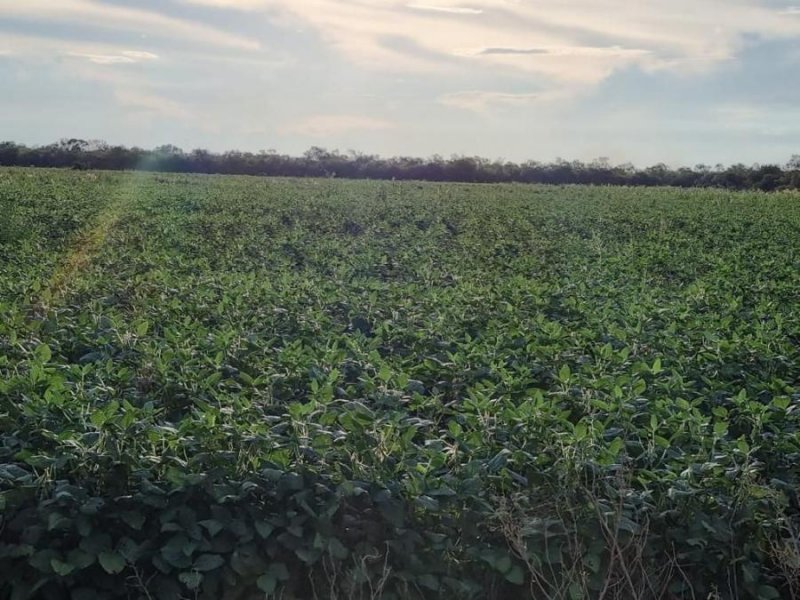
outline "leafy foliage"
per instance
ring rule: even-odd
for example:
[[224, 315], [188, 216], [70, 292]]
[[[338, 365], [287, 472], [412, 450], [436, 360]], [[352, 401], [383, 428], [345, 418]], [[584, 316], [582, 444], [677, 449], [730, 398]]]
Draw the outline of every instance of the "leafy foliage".
[[777, 598], [794, 594], [800, 447], [800, 316], [797, 306], [800, 205], [798, 196], [695, 191], [454, 185], [7, 170], [0, 171], [0, 201], [14, 205], [21, 234], [0, 247], [0, 596], [12, 598], [304, 598], [666, 597]]

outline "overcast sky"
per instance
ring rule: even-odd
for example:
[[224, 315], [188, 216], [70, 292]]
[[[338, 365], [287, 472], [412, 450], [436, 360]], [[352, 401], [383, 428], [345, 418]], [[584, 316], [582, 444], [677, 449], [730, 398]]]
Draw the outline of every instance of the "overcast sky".
[[186, 148], [269, 150], [299, 154], [312, 145], [390, 155], [468, 154], [516, 160], [589, 159], [601, 156], [642, 165], [663, 161], [673, 164], [783, 162], [800, 151], [800, 6], [775, 0], [83, 0], [0, 0], [0, 137], [36, 145], [72, 136], [147, 147], [170, 143]]

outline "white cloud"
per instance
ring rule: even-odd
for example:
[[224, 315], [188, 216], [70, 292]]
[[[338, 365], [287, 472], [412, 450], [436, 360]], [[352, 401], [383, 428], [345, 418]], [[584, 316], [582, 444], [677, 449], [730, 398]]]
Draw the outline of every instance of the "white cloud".
[[63, 56], [83, 59], [94, 64], [128, 64], [136, 62], [150, 62], [158, 60], [160, 56], [152, 51], [109, 43], [53, 38], [43, 36], [6, 34], [3, 38], [3, 44], [9, 49], [4, 52], [20, 59], [32, 58], [39, 59], [50, 59]]
[[128, 87], [124, 87], [114, 91], [114, 96], [117, 102], [121, 106], [146, 115], [163, 117], [182, 120], [192, 120], [198, 116], [188, 107], [180, 103], [154, 93]]
[[135, 63], [136, 61], [132, 58], [120, 55], [103, 55], [93, 54], [69, 53], [69, 56], [71, 56], [85, 59], [95, 64], [105, 65], [118, 64], [126, 64]]
[[[618, 69], [634, 66], [650, 71], [659, 69], [700, 70], [735, 56], [749, 33], [768, 38], [800, 38], [800, 22], [752, 0], [640, 0], [622, 5], [619, 0], [540, 0], [534, 3], [520, 0], [436, 0], [410, 3], [399, 0], [181, 0], [227, 9], [260, 10], [272, 21], [315, 30], [331, 47], [363, 67], [408, 70], [438, 69], [452, 71], [456, 59], [467, 70], [500, 68], [542, 76], [562, 83], [590, 85], [600, 82]], [[400, 39], [405, 44], [388, 43]]]
[[105, 54], [74, 52], [68, 52], [69, 56], [85, 59], [92, 63], [102, 65], [127, 64], [131, 64], [144, 61], [150, 61], [158, 59], [158, 55], [150, 52], [140, 51], [132, 51], [126, 50], [116, 54]]
[[209, 6], [224, 9], [228, 9], [240, 11], [263, 11], [267, 6], [267, 0], [184, 0], [185, 3], [192, 4]]
[[204, 130], [205, 124], [194, 109], [163, 94], [164, 82], [159, 83], [147, 70], [131, 70], [123, 68], [107, 68], [116, 65], [129, 65], [157, 61], [160, 57], [155, 52], [110, 44], [53, 39], [45, 37], [10, 35], [3, 39], [13, 47], [15, 56], [27, 58], [33, 57], [37, 60], [51, 61], [55, 57], [65, 57], [72, 60], [57, 63], [70, 77], [90, 84], [97, 95], [98, 102], [104, 102], [108, 96], [112, 97], [118, 106], [125, 108], [127, 115], [150, 119], [156, 117], [185, 120], [196, 120], [204, 124], [199, 128]]
[[570, 93], [565, 90], [552, 90], [540, 92], [524, 93], [508, 93], [493, 91], [474, 91], [464, 91], [446, 94], [436, 100], [444, 106], [482, 113], [498, 107], [523, 107], [535, 104], [545, 104], [568, 98]]
[[445, 106], [481, 112], [488, 108], [491, 105], [501, 104], [506, 105], [526, 105], [536, 101], [541, 97], [538, 93], [517, 94], [496, 92], [474, 91], [463, 91], [444, 95], [438, 99], [439, 103]]
[[229, 33], [214, 27], [190, 21], [167, 16], [153, 11], [87, 0], [26, 0], [22, 2], [15, 0], [0, 0], [0, 16], [30, 19], [40, 22], [75, 23], [100, 29], [141, 33], [156, 37], [163, 37], [173, 41], [185, 41], [242, 50], [255, 50], [260, 47], [259, 43], [246, 37]]
[[565, 47], [540, 47], [534, 48], [494, 47], [482, 48], [464, 52], [464, 55], [473, 56], [500, 56], [504, 55], [517, 56], [533, 55], [538, 56], [559, 56], [563, 57], [570, 56], [595, 57], [640, 57], [652, 53], [648, 50], [623, 48], [619, 46], [601, 47], [579, 46], [569, 46]]
[[281, 128], [280, 132], [284, 134], [297, 134], [309, 137], [327, 137], [354, 131], [372, 131], [393, 129], [396, 125], [386, 120], [356, 115], [313, 115]]
[[135, 60], [156, 60], [160, 57], [156, 54], [151, 52], [143, 51], [138, 51], [126, 50], [121, 53], [123, 56], [131, 58]]
[[479, 9], [456, 6], [447, 6], [423, 4], [418, 4], [408, 4], [407, 7], [415, 10], [435, 12], [448, 14], [467, 15], [478, 15], [483, 14], [483, 10]]
[[[188, 120], [200, 113], [210, 118], [256, 122], [273, 132], [288, 114], [312, 114], [280, 129], [297, 137], [323, 137], [361, 131], [384, 131], [396, 127], [395, 123], [352, 113], [390, 114], [394, 120], [430, 102], [428, 78], [400, 75], [407, 83], [393, 82], [394, 72], [431, 73], [436, 76], [437, 103], [454, 111], [527, 113], [531, 120], [547, 121], [549, 112], [560, 113], [567, 100], [586, 92], [619, 70], [699, 72], [736, 58], [749, 40], [800, 40], [800, 7], [785, 7], [761, 0], [567, 0], [201, 0], [172, 0], [172, 6], [184, 2], [180, 18], [161, 13], [161, 4], [92, 0], [0, 0], [0, 17], [12, 23], [0, 41], [0, 52], [62, 70], [96, 81], [104, 99], [112, 97], [133, 113]], [[311, 34], [328, 50], [349, 63], [344, 77], [319, 73], [331, 63], [314, 59], [320, 44], [312, 43], [291, 54]], [[335, 80], [360, 90], [377, 91], [381, 100], [330, 99], [322, 97]], [[279, 55], [261, 49], [258, 31], [266, 40], [276, 25], [287, 31], [269, 38], [285, 41]], [[274, 77], [265, 70], [278, 63], [291, 66], [291, 77]], [[30, 31], [39, 25], [39, 38], [13, 33], [17, 20], [26, 23], [19, 31]], [[241, 13], [225, 14], [197, 9], [197, 5]], [[249, 105], [248, 111], [230, 111], [230, 102]], [[382, 77], [355, 72], [356, 67], [375, 69]], [[188, 94], [185, 86], [195, 86], [207, 93]], [[80, 39], [66, 31], [80, 25]], [[380, 139], [409, 137], [404, 135], [374, 135]], [[152, 68], [130, 68], [135, 62]], [[160, 69], [156, 53], [164, 56]], [[61, 38], [49, 36], [59, 30]]]
[[[82, 57], [89, 62], [92, 57], [124, 57], [125, 60], [116, 59], [104, 60], [100, 58], [99, 62], [107, 64], [122, 64], [134, 62], [150, 62], [158, 60], [162, 57], [151, 51], [132, 49], [128, 46], [113, 43], [89, 42], [78, 39], [67, 39], [37, 35], [3, 34], [2, 43], [7, 49], [6, 54], [20, 60], [33, 59], [38, 61], [51, 59], [58, 56]], [[293, 63], [285, 54], [257, 52], [224, 52], [213, 46], [199, 45], [189, 47], [171, 46], [148, 39], [146, 44], [151, 47], [167, 47], [170, 60], [174, 63], [190, 61], [194, 64], [205, 63], [209, 69], [229, 69], [233, 64], [260, 70], [283, 68]]]

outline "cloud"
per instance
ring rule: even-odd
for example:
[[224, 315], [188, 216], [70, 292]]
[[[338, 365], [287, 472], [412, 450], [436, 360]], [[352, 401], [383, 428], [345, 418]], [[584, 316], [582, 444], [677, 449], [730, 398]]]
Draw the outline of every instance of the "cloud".
[[120, 55], [103, 55], [91, 54], [69, 53], [70, 56], [87, 59], [90, 62], [101, 65], [122, 64], [126, 64], [135, 63], [136, 61], [132, 58]]
[[527, 47], [489, 47], [455, 51], [455, 55], [486, 63], [486, 66], [500, 64], [512, 68], [535, 72], [566, 84], [592, 84], [603, 80], [615, 70], [631, 65], [638, 65], [643, 68], [652, 69], [658, 66], [664, 67], [667, 63], [650, 61], [652, 52], [645, 49], [635, 49], [616, 46], [599, 47], [574, 45], [570, 46]]
[[[377, 90], [384, 100], [373, 102], [376, 116], [389, 109], [399, 114], [430, 102], [430, 89], [442, 107], [475, 112], [537, 112], [593, 89], [613, 74], [624, 70], [700, 72], [736, 58], [751, 40], [792, 41], [800, 37], [799, 10], [760, 0], [637, 0], [621, 6], [620, 0], [251, 0], [172, 0], [168, 3], [136, 3], [131, 0], [0, 0], [0, 14], [8, 24], [0, 45], [22, 58], [94, 77], [131, 110], [183, 119], [190, 113], [184, 105], [169, 100], [173, 95], [201, 111], [212, 101], [228, 106], [252, 95], [253, 111], [271, 128], [288, 114], [313, 114], [282, 129], [301, 136], [331, 136], [354, 131], [384, 131], [396, 126], [388, 121], [354, 114], [370, 102], [340, 100], [321, 108], [311, 89], [325, 90], [334, 81]], [[291, 55], [289, 77], [271, 79], [262, 65]], [[258, 38], [280, 40], [282, 56], [263, 51]], [[20, 42], [18, 31], [36, 31], [46, 44], [32, 38]], [[238, 76], [242, 91], [233, 98], [225, 95]], [[187, 84], [211, 93], [193, 95], [180, 88]], [[320, 55], [326, 51], [349, 65], [333, 64]], [[319, 73], [328, 67], [343, 68], [341, 73]], [[240, 119], [243, 115], [228, 111], [225, 118]], [[373, 69], [378, 75], [359, 73], [357, 69]]]
[[[47, 60], [60, 56], [82, 57], [91, 63], [91, 58], [98, 58], [91, 64], [129, 64], [133, 62], [152, 62], [160, 59], [161, 55], [151, 51], [133, 50], [128, 46], [110, 42], [97, 42], [65, 37], [51, 37], [42, 35], [4, 33], [1, 42], [9, 55], [22, 61], [32, 59], [36, 61]], [[147, 46], [153, 48], [165, 47], [172, 64], [182, 63], [201, 66], [208, 69], [229, 69], [234, 65], [260, 70], [282, 68], [295, 63], [284, 53], [221, 51], [216, 47], [203, 44], [186, 47], [179, 44], [171, 45], [152, 39], [147, 39]], [[113, 58], [103, 61], [103, 57], [120, 57], [124, 59]]]
[[243, 36], [232, 34], [208, 25], [169, 16], [149, 10], [87, 0], [27, 0], [20, 2], [13, 0], [0, 0], [0, 14], [5, 18], [17, 18], [33, 20], [37, 22], [74, 23], [103, 30], [136, 32], [135, 33], [147, 32], [149, 36], [166, 38], [173, 42], [178, 41], [242, 50], [256, 50], [261, 46], [258, 42]]
[[123, 87], [114, 91], [114, 96], [118, 104], [134, 112], [142, 113], [148, 116], [156, 116], [182, 120], [192, 120], [197, 118], [196, 114], [189, 108], [183, 104], [151, 92], [138, 89]]
[[596, 84], [618, 70], [634, 66], [647, 70], [702, 70], [735, 56], [751, 33], [767, 39], [789, 39], [800, 36], [800, 22], [785, 17], [780, 11], [750, 0], [643, 0], [621, 6], [619, 0], [472, 0], [465, 5], [463, 0], [435, 0], [410, 3], [406, 0], [363, 0], [358, 2], [330, 0], [180, 0], [231, 10], [261, 11], [271, 22], [315, 31], [330, 47], [360, 67], [411, 71], [438, 70], [451, 73], [459, 64], [466, 73], [480, 67], [490, 73], [498, 68], [512, 72], [527, 73], [566, 83]]
[[454, 6], [446, 6], [422, 4], [408, 4], [407, 7], [414, 10], [426, 11], [460, 15], [480, 15], [484, 12], [482, 9]]
[[71, 56], [85, 59], [92, 63], [102, 65], [127, 64], [131, 64], [144, 61], [150, 61], [158, 59], [158, 55], [150, 52], [140, 51], [129, 51], [125, 50], [117, 54], [103, 54], [72, 52], [67, 53]]
[[589, 47], [573, 46], [571, 47], [533, 48], [515, 48], [501, 47], [483, 48], [471, 53], [476, 56], [505, 55], [538, 55], [561, 56], [610, 57], [634, 57], [650, 54], [650, 51], [639, 49], [628, 49], [617, 46], [605, 47]]
[[441, 104], [448, 107], [483, 113], [487, 112], [491, 109], [499, 107], [523, 107], [538, 103], [542, 104], [565, 98], [569, 95], [564, 91], [550, 91], [523, 93], [508, 93], [492, 91], [464, 91], [446, 94], [436, 100]]
[[472, 52], [473, 55], [535, 55], [548, 54], [548, 50], [539, 48], [531, 48], [527, 49], [519, 48], [500, 48], [496, 47], [494, 48], [484, 48], [484, 49]]
[[265, 0], [182, 0], [188, 4], [203, 5], [223, 9], [228, 9], [240, 11], [263, 11], [269, 3]]
[[354, 131], [372, 131], [393, 129], [395, 124], [385, 120], [370, 117], [355, 115], [314, 115], [284, 127], [279, 131], [284, 134], [297, 134], [309, 137], [327, 137]]
[[127, 50], [120, 53], [124, 56], [136, 60], [155, 60], [160, 57], [156, 54], [151, 52], [143, 51], [133, 51]]

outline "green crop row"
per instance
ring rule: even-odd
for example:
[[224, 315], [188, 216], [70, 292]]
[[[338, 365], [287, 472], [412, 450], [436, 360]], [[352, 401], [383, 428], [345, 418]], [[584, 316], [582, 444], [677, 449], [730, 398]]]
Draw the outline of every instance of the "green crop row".
[[800, 195], [690, 190], [398, 183], [0, 169], [0, 321], [0, 598], [99, 598], [541, 598], [791, 598], [800, 595]]

